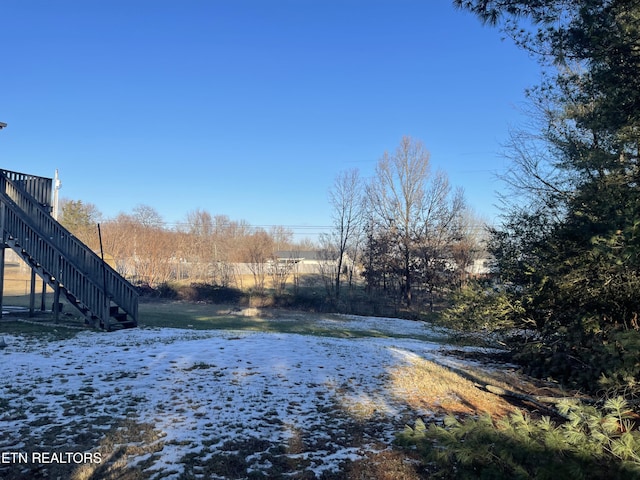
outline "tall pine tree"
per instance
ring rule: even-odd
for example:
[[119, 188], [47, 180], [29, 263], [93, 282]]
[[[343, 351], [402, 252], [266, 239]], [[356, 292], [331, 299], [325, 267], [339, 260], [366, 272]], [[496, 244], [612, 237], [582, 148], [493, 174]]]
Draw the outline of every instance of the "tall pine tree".
[[536, 197], [536, 202], [507, 212], [508, 222], [494, 233], [493, 247], [504, 279], [512, 285], [547, 339], [543, 349], [546, 365], [564, 362], [569, 366], [574, 359], [595, 377], [603, 373], [619, 377], [628, 384], [640, 382], [640, 365], [636, 360], [640, 341], [628, 333], [638, 330], [640, 310], [640, 99], [640, 0], [634, 0], [454, 0], [455, 4], [475, 13], [485, 22], [499, 25], [521, 46], [538, 56], [545, 69], [545, 81], [528, 93], [544, 119], [539, 135], [548, 154], [544, 169], [526, 148], [517, 150], [519, 165], [509, 178], [511, 184]]

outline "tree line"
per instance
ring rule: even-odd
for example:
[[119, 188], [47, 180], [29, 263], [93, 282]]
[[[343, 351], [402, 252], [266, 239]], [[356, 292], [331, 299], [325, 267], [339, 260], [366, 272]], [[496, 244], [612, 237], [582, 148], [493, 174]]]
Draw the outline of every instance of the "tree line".
[[[366, 182], [357, 170], [340, 171], [328, 192], [332, 215], [332, 227], [316, 241], [294, 242], [292, 231], [284, 227], [256, 228], [243, 221], [232, 220], [227, 215], [213, 215], [201, 208], [190, 212], [177, 228], [168, 228], [160, 214], [149, 205], [138, 205], [129, 213], [121, 213], [114, 218], [104, 219], [96, 206], [77, 200], [63, 200], [59, 221], [95, 251], [104, 251], [117, 270], [126, 277], [155, 286], [175, 279], [254, 289], [263, 294], [268, 286], [281, 294], [289, 283], [295, 288], [300, 285], [301, 275], [294, 261], [278, 258], [277, 252], [316, 252], [318, 256], [316, 276], [326, 288], [327, 297], [338, 300], [363, 289], [371, 296], [383, 297], [398, 305], [419, 310], [433, 303], [434, 295], [460, 286], [467, 280], [471, 263], [484, 253], [480, 240], [481, 223], [466, 206], [463, 191], [452, 187], [444, 171], [431, 172], [430, 154], [420, 141], [404, 136], [393, 153], [385, 152], [379, 160], [373, 177]], [[244, 281], [238, 269], [239, 263], [252, 280]], [[101, 229], [102, 247], [96, 231], [98, 223]]]
[[[274, 226], [269, 229], [253, 227], [243, 220], [233, 220], [225, 215], [213, 215], [205, 210], [197, 209], [187, 213], [184, 223], [175, 228], [169, 228], [158, 211], [147, 205], [137, 205], [131, 213], [120, 213], [115, 218], [105, 219], [95, 205], [85, 203], [80, 200], [62, 200], [60, 222], [82, 241], [95, 251], [107, 253], [105, 260], [111, 262], [119, 273], [131, 280], [155, 286], [172, 281], [187, 279], [193, 282], [203, 282], [223, 286], [246, 287], [233, 264], [246, 264], [254, 279], [254, 287], [264, 288], [266, 276], [270, 273], [263, 266], [268, 264], [279, 250], [306, 250], [312, 247], [308, 241], [294, 242], [292, 230], [279, 226]], [[102, 245], [97, 230], [99, 224], [101, 233]]]

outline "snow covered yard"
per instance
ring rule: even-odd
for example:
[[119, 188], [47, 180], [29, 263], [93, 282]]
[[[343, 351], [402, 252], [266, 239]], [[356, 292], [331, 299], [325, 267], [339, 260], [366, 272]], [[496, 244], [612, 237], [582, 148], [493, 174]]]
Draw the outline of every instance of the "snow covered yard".
[[456, 363], [442, 353], [450, 347], [423, 339], [439, 336], [422, 323], [395, 319], [332, 317], [317, 320], [322, 327], [373, 333], [353, 338], [239, 331], [163, 329], [138, 329], [109, 333], [83, 331], [71, 339], [50, 341], [34, 336], [4, 335], [8, 346], [0, 352], [3, 371], [0, 399], [0, 478], [280, 478], [343, 478], [345, 464], [388, 449], [396, 432], [419, 417], [427, 419], [454, 394], [445, 388], [439, 398], [427, 399], [419, 390], [425, 376], [440, 375], [426, 365]]

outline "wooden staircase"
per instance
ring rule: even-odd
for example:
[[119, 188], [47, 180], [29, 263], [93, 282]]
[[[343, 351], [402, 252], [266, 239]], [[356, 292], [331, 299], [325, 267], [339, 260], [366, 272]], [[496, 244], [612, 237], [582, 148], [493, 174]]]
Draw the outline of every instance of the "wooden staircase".
[[108, 330], [137, 327], [138, 321], [138, 295], [134, 287], [89, 248], [75, 237], [50, 215], [51, 179], [4, 170], [0, 170], [0, 223], [2, 258], [4, 260], [4, 249], [8, 247], [17, 253], [55, 292], [54, 311], [58, 309], [61, 294], [83, 314], [88, 324]]

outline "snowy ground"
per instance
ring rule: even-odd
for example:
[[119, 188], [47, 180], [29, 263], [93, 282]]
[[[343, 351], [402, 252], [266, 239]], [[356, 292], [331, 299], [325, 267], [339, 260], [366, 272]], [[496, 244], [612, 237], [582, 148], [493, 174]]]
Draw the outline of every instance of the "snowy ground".
[[[69, 340], [47, 341], [32, 337], [4, 336], [8, 346], [0, 351], [3, 373], [0, 397], [0, 478], [31, 478], [36, 470], [47, 476], [67, 460], [65, 475], [72, 471], [76, 478], [87, 478], [98, 469], [106, 479], [109, 470], [136, 471], [143, 478], [238, 478], [238, 470], [249, 476], [294, 473], [319, 478], [339, 470], [345, 461], [360, 458], [368, 451], [385, 448], [404, 424], [431, 412], [413, 410], [404, 399], [405, 392], [389, 381], [389, 370], [417, 358], [442, 360], [442, 344], [404, 337], [438, 337], [422, 323], [392, 319], [347, 317], [319, 319], [321, 326], [403, 336], [340, 338], [288, 334], [168, 329], [136, 329], [111, 333], [83, 332]], [[66, 453], [99, 454], [87, 458]]]

